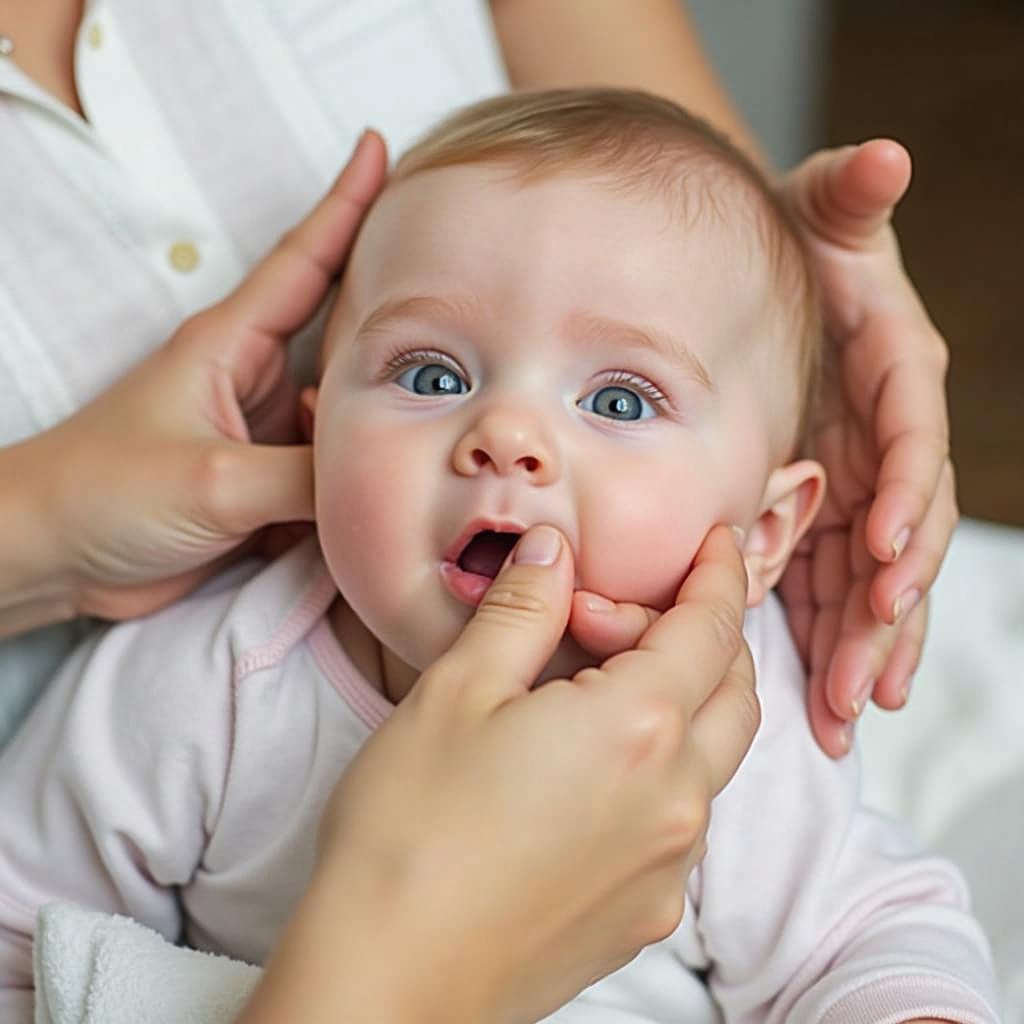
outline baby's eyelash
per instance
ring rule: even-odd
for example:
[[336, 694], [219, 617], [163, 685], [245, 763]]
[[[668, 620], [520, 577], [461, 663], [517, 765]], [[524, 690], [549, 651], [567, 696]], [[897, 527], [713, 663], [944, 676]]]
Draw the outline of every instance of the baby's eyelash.
[[429, 349], [413, 349], [398, 351], [389, 357], [382, 368], [381, 379], [389, 379], [399, 375], [399, 371], [412, 366], [434, 362], [445, 365], [464, 378], [468, 377], [462, 368], [456, 361], [446, 354], [437, 350]]
[[671, 402], [661, 389], [647, 379], [630, 372], [622, 370], [618, 370], [610, 372], [602, 383], [606, 385], [615, 384], [627, 384], [634, 388], [652, 401], [663, 406], [670, 406]]

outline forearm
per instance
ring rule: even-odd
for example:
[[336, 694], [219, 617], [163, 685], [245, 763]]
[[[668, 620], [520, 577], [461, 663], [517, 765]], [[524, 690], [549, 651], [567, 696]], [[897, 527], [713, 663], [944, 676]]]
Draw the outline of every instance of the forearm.
[[636, 4], [613, 0], [491, 0], [492, 14], [512, 85], [522, 89], [601, 85], [643, 89], [667, 97], [711, 122], [758, 161], [764, 160], [761, 151], [707, 55], [692, 18], [677, 0], [644, 0]]
[[0, 636], [9, 636], [37, 626], [72, 618], [76, 613], [73, 596], [60, 556], [60, 538], [50, 524], [49, 503], [44, 477], [48, 469], [48, 458], [34, 440], [0, 449], [0, 521], [5, 527], [0, 533]]

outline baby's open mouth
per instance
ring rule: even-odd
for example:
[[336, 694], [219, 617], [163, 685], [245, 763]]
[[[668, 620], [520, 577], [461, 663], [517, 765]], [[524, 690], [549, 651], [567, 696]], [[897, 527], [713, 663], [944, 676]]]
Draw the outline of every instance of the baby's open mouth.
[[439, 567], [441, 576], [448, 590], [459, 601], [472, 607], [478, 606], [511, 551], [525, 530], [520, 521], [485, 519], [481, 517], [468, 524], [463, 533], [444, 554]]
[[519, 539], [520, 533], [482, 530], [473, 536], [463, 549], [456, 562], [458, 569], [492, 579], [496, 576], [508, 555]]

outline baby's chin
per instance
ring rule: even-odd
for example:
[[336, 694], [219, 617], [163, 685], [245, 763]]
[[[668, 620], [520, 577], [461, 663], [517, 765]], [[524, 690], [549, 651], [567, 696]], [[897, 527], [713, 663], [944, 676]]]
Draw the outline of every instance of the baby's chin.
[[[581, 669], [594, 666], [600, 663], [600, 659], [584, 651], [567, 632], [563, 637], [551, 658], [536, 678], [530, 681], [530, 687], [533, 688], [556, 678], [570, 678]], [[392, 647], [386, 647], [392, 658], [397, 659], [417, 675], [434, 663], [448, 648], [442, 645], [435, 646], [426, 644], [419, 650], [410, 650], [407, 645], [399, 643]], [[453, 644], [458, 634], [452, 636]]]

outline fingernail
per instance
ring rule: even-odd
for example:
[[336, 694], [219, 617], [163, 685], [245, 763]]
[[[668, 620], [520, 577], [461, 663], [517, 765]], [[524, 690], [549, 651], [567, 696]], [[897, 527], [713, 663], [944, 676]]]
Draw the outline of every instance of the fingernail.
[[920, 591], [916, 588], [911, 588], [899, 596], [894, 600], [892, 609], [893, 623], [897, 622], [903, 617], [909, 614], [917, 604], [920, 599]]
[[513, 563], [521, 565], [552, 565], [557, 559], [561, 549], [561, 537], [555, 530], [547, 526], [539, 526], [531, 529], [520, 539], [515, 548], [512, 559]]
[[856, 694], [850, 705], [854, 717], [858, 717], [864, 709], [870, 696], [874, 688], [875, 680], [869, 679], [860, 689]]
[[742, 552], [745, 542], [746, 533], [740, 526], [733, 524], [730, 528], [733, 534], [737, 546]]
[[896, 560], [905, 548], [910, 536], [910, 527], [905, 527], [900, 530], [891, 543], [893, 561]]
[[909, 698], [912, 679], [908, 679], [901, 688], [900, 693], [900, 706], [902, 707], [906, 705]]
[[853, 735], [853, 729], [852, 725], [847, 724], [840, 729], [839, 740], [844, 753], [848, 753], [852, 747]]
[[587, 610], [601, 614], [608, 614], [614, 611], [615, 607], [613, 602], [598, 595], [591, 595], [586, 598], [585, 603]]

